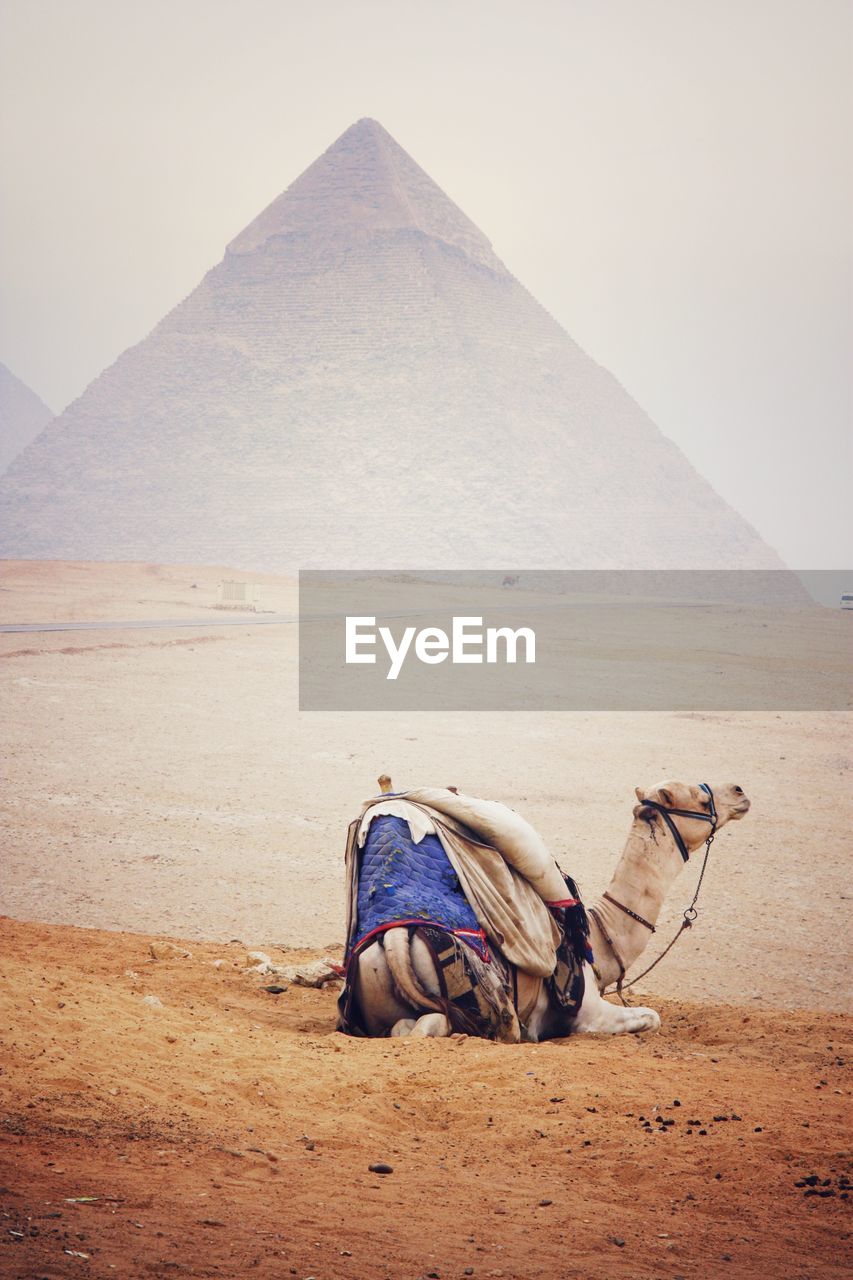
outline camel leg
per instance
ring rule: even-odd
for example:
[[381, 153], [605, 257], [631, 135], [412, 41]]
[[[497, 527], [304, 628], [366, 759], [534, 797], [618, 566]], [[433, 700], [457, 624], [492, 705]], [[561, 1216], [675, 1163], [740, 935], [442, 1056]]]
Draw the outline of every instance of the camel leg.
[[413, 1018], [402, 1018], [391, 1028], [390, 1037], [399, 1037], [406, 1036], [412, 1033], [416, 1025], [416, 1020]]
[[382, 1036], [401, 1021], [410, 1017], [412, 1010], [398, 999], [384, 952], [380, 944], [376, 941], [358, 955], [355, 979], [355, 993], [367, 1030], [371, 1036]]
[[412, 1037], [420, 1037], [441, 1038], [449, 1036], [451, 1031], [449, 1021], [445, 1015], [433, 1012], [423, 1015], [418, 1019], [410, 1033]]
[[634, 1033], [649, 1030], [657, 1030], [660, 1026], [660, 1018], [656, 1011], [645, 1007], [626, 1007], [610, 1003], [600, 995], [592, 969], [585, 965], [585, 986], [584, 997], [574, 1025], [574, 1032], [594, 1034], [613, 1034]]
[[[437, 997], [440, 993], [440, 987], [431, 952], [422, 939], [415, 935], [410, 945], [410, 954], [414, 972], [424, 988], [430, 995]], [[450, 1021], [444, 1014], [437, 1012], [429, 1012], [419, 1017], [410, 1034], [414, 1037], [442, 1038], [451, 1035]]]

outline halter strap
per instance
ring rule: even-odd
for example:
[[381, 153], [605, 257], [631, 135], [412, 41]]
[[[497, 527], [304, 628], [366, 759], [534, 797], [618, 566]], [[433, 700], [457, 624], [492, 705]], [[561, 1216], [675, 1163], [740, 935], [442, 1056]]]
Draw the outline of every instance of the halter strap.
[[652, 808], [661, 813], [671, 833], [684, 862], [688, 861], [690, 856], [683, 839], [670, 815], [682, 816], [706, 821], [711, 824], [711, 840], [715, 832], [718, 818], [712, 790], [707, 783], [700, 783], [699, 787], [708, 795], [710, 802], [710, 813], [674, 808], [668, 808], [659, 802], [651, 800], [643, 800], [642, 805]]
[[613, 897], [608, 891], [604, 891], [602, 897], [623, 911], [627, 915], [639, 923], [643, 925], [653, 933], [656, 932], [655, 926], [643, 917]]

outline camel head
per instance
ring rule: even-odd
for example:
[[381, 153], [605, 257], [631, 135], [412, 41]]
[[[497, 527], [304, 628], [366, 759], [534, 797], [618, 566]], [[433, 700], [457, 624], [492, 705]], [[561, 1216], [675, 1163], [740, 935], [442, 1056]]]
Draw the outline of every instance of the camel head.
[[[653, 825], [664, 826], [665, 820], [658, 810], [646, 802], [653, 801], [669, 810], [682, 810], [711, 815], [711, 800], [705, 791], [697, 784], [668, 781], [646, 791], [636, 787], [635, 793], [639, 802], [633, 811], [635, 819]], [[710, 784], [717, 816], [716, 831], [728, 822], [741, 819], [749, 810], [750, 802], [741, 787], [732, 783]], [[711, 823], [699, 817], [693, 818], [673, 814], [672, 819], [679, 831], [689, 853], [704, 844], [711, 830]]]

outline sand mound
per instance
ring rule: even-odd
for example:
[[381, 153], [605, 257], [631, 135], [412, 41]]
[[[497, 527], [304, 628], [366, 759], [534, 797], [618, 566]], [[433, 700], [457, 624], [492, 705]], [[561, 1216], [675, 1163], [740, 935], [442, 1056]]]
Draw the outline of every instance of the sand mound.
[[[5, 1276], [290, 1276], [326, 1278], [627, 1276], [842, 1277], [849, 1216], [842, 1153], [847, 1102], [842, 1091], [852, 1021], [843, 1015], [776, 1012], [658, 1001], [665, 1023], [659, 1035], [507, 1047], [459, 1037], [445, 1042], [353, 1041], [334, 1033], [334, 991], [293, 987], [274, 997], [244, 971], [245, 944], [182, 943], [153, 960], [150, 937], [1, 921], [3, 1058], [0, 1139], [0, 1272]], [[369, 1170], [381, 1161], [394, 1170], [385, 1176]]]

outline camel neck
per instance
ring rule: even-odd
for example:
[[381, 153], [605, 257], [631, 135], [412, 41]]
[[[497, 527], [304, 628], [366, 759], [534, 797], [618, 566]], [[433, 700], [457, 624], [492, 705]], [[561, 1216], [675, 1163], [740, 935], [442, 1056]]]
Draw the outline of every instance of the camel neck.
[[[667, 893], [684, 864], [670, 834], [635, 818], [624, 850], [607, 889], [609, 896], [651, 924], [656, 924]], [[593, 905], [594, 914], [591, 918], [591, 937], [596, 967], [603, 983], [615, 982], [620, 975], [618, 961], [602, 932], [608, 935], [627, 970], [645, 949], [650, 939], [650, 930], [642, 923], [633, 919], [607, 898], [600, 896]]]

